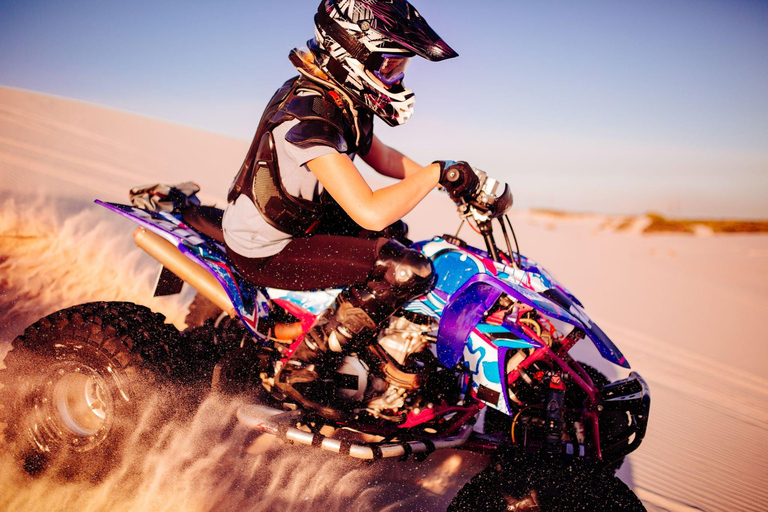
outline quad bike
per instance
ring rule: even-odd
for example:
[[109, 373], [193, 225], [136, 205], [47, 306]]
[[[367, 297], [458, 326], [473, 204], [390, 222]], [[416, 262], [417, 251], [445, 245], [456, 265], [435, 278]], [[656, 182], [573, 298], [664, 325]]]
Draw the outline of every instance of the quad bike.
[[[588, 339], [606, 360], [628, 369], [630, 365], [608, 336], [588, 317], [578, 299], [543, 268], [511, 248], [509, 232], [517, 244], [507, 212], [513, 202], [508, 186], [480, 172], [480, 186], [456, 200], [462, 222], [469, 221], [484, 238], [485, 251], [470, 246], [456, 236], [445, 235], [411, 245], [432, 260], [437, 278], [434, 288], [399, 309], [364, 349], [343, 358], [335, 371], [337, 397], [346, 410], [345, 421], [326, 419], [281, 395], [274, 385], [274, 376], [340, 289], [301, 292], [259, 288], [248, 281], [228, 262], [221, 229], [222, 210], [199, 205], [192, 191], [175, 188], [133, 190], [134, 206], [95, 202], [137, 223], [134, 242], [162, 264], [155, 295], [178, 293], [185, 281], [199, 291], [188, 330], [179, 333], [148, 309], [128, 303], [90, 303], [63, 310], [39, 320], [14, 341], [0, 378], [6, 437], [23, 441], [22, 460], [28, 472], [42, 471], [51, 459], [103, 459], [129, 430], [142, 395], [134, 389], [134, 382], [166, 381], [207, 383], [217, 390], [242, 394], [251, 399], [236, 415], [241, 424], [284, 440], [363, 460], [425, 458], [436, 450], [459, 449], [491, 454], [494, 462], [465, 486], [450, 506], [455, 510], [644, 510], [641, 503], [613, 473], [624, 457], [639, 446], [646, 431], [650, 402], [649, 388], [637, 372], [615, 383], [568, 355], [575, 344]], [[494, 222], [505, 239], [504, 251], [496, 245]]]

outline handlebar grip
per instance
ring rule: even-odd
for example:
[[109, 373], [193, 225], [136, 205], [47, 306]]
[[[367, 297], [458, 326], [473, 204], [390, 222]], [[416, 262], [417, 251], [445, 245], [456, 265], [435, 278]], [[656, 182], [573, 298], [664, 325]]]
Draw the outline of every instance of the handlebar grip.
[[441, 174], [439, 184], [443, 186], [455, 202], [460, 202], [471, 197], [476, 190], [479, 184], [479, 179], [475, 170], [466, 161], [435, 161], [440, 167]]

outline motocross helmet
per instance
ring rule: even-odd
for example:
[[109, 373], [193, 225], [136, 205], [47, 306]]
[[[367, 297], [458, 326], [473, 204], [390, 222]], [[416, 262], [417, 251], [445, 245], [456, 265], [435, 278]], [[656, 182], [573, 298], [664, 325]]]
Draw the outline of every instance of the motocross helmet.
[[439, 61], [459, 55], [441, 39], [407, 0], [322, 0], [315, 18], [315, 38], [307, 44], [315, 57], [317, 65], [340, 87], [356, 101], [371, 111], [392, 127], [405, 123], [413, 113], [414, 93], [403, 86], [404, 73], [411, 58], [417, 56], [433, 61]]

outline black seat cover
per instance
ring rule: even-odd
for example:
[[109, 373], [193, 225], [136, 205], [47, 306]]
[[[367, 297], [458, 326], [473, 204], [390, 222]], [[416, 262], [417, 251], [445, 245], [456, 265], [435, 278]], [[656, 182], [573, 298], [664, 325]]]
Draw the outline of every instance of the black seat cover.
[[188, 226], [205, 235], [223, 244], [224, 240], [222, 228], [222, 221], [224, 210], [209, 206], [191, 206], [181, 210], [182, 219]]

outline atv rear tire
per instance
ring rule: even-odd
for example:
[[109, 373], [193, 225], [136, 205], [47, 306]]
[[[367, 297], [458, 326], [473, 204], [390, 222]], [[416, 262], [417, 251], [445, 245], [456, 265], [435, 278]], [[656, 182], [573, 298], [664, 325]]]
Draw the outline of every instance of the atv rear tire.
[[203, 295], [198, 292], [190, 306], [189, 313], [186, 318], [187, 329], [180, 333], [179, 353], [193, 371], [190, 375], [190, 382], [195, 380], [199, 383], [211, 384], [212, 377], [214, 386], [218, 381], [218, 376], [215, 372], [215, 367], [224, 359], [234, 359], [233, 351], [241, 351], [241, 347], [245, 345], [244, 341], [250, 337], [238, 318], [232, 318]]
[[200, 293], [196, 293], [195, 297], [190, 305], [188, 313], [185, 320], [188, 329], [192, 329], [203, 326], [206, 322], [211, 319], [215, 321], [220, 318], [224, 311]]
[[27, 328], [23, 334], [14, 340], [5, 360], [6, 369], [0, 370], [0, 388], [1, 421], [6, 424], [5, 437], [26, 471], [34, 477], [50, 466], [57, 476], [98, 480], [119, 462], [122, 443], [134, 429], [148, 387], [153, 390], [173, 376], [171, 351], [177, 335], [175, 327], [163, 323], [164, 317], [144, 307], [129, 303], [99, 302], [75, 306], [49, 315]]
[[504, 511], [527, 512], [611, 512], [616, 511], [641, 512], [646, 510], [635, 494], [620, 480], [614, 476], [611, 471], [584, 466], [518, 460], [490, 467], [478, 474], [461, 489], [448, 508], [448, 512], [500, 512]]

